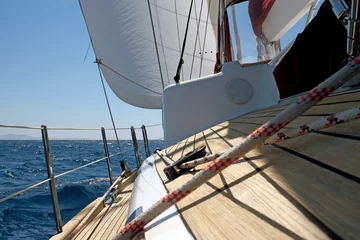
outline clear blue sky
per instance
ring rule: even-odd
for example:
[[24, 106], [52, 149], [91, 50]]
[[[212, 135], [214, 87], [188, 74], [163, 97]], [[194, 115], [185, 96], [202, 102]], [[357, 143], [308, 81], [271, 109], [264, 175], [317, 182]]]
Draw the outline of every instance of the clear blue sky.
[[[17, 0], [1, 0], [0, 5], [0, 27], [1, 31], [0, 44], [0, 124], [39, 126], [44, 123], [50, 127], [112, 127], [96, 66], [93, 62], [95, 58], [91, 48], [85, 62], [84, 58], [89, 42], [89, 38], [80, 8], [77, 0], [56, 1], [42, 0], [33, 1]], [[161, 123], [161, 111], [141, 109], [124, 103], [117, 98], [107, 86], [109, 97], [117, 127], [139, 127], [143, 124], [148, 125]], [[60, 139], [91, 139], [100, 138], [100, 132], [92, 131], [51, 131], [49, 137]], [[6, 129], [0, 128], [0, 135], [12, 133], [40, 136], [39, 131]], [[285, 42], [289, 42], [304, 27], [305, 17], [285, 37]], [[156, 139], [163, 136], [162, 126], [148, 129], [149, 138]], [[119, 133], [122, 139], [129, 139], [131, 134], [127, 131]], [[114, 137], [109, 131], [110, 138]]]
[[[1, 57], [0, 62], [0, 124], [40, 126], [42, 123], [52, 127], [111, 127], [111, 124], [97, 68], [93, 62], [95, 58], [91, 48], [85, 62], [84, 58], [89, 42], [89, 38], [80, 8], [77, 0], [61, 1], [37, 0], [38, 1], [2, 0], [0, 4], [0, 27], [1, 31], [0, 44]], [[108, 87], [108, 93], [117, 127], [139, 127], [143, 124], [147, 125], [161, 123], [161, 111], [136, 108], [120, 101]], [[50, 137], [57, 138], [101, 138], [100, 132], [62, 131], [50, 132]], [[25, 134], [33, 136], [40, 136], [38, 131], [0, 129], [0, 135], [10, 133]], [[162, 127], [149, 128], [149, 137], [155, 139], [163, 136]], [[118, 133], [124, 138], [130, 138], [129, 131], [125, 133]]]

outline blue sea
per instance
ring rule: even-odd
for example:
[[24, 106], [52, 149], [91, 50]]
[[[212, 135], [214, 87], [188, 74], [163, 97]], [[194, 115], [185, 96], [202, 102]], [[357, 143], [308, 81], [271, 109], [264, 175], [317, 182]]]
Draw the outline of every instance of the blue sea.
[[[0, 239], [47, 239], [56, 233], [55, 221], [48, 182], [36, 188], [7, 201], [0, 203]], [[0, 199], [47, 178], [47, 172], [42, 141], [32, 140], [28, 141], [14, 140], [1, 140], [0, 145]], [[94, 199], [103, 195], [110, 185], [106, 161], [105, 160], [56, 179], [56, 184], [63, 225]], [[101, 140], [78, 140], [74, 141], [56, 140], [50, 142], [54, 171], [56, 175], [104, 157], [104, 147]], [[124, 157], [133, 170], [136, 166], [132, 142], [123, 140], [121, 144]], [[118, 177], [121, 171], [119, 162], [121, 157], [117, 155], [111, 158], [114, 177]], [[164, 144], [162, 140], [149, 141], [151, 153], [157, 148], [163, 148]], [[108, 141], [110, 153], [118, 153], [116, 141]], [[145, 159], [145, 153], [143, 143], [139, 141], [140, 158]]]

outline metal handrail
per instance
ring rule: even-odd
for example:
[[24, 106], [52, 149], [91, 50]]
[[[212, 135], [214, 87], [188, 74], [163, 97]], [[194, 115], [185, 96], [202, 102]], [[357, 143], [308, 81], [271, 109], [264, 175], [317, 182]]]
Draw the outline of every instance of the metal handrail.
[[140, 159], [140, 154], [138, 148], [138, 143], [134, 127], [131, 127], [131, 133], [132, 137], [133, 145], [135, 156], [135, 158], [137, 162], [137, 166], [140, 167], [141, 164]]
[[[35, 188], [45, 183], [49, 182], [50, 186], [50, 193], [52, 198], [53, 208], [55, 216], [56, 227], [58, 232], [62, 232], [62, 224], [60, 210], [57, 195], [55, 180], [56, 179], [63, 176], [81, 169], [85, 168], [102, 161], [107, 159], [107, 164], [110, 181], [110, 183], [113, 183], [112, 170], [110, 161], [110, 157], [121, 154], [120, 152], [109, 155], [105, 131], [106, 130], [113, 130], [113, 128], [107, 128], [109, 129], [101, 128], [47, 128], [46, 124], [39, 127], [28, 126], [8, 125], [0, 125], [0, 128], [7, 128], [30, 129], [41, 130], [42, 134], [46, 164], [48, 172], [48, 178], [44, 180], [16, 192], [5, 197], [0, 199], [0, 203], [13, 198], [19, 195]], [[95, 160], [89, 163], [70, 170], [59, 174], [54, 176], [53, 166], [51, 156], [50, 143], [48, 135], [48, 130], [101, 130], [104, 146], [105, 153], [105, 157]], [[127, 130], [131, 129], [133, 141], [133, 147], [134, 149], [138, 167], [140, 167], [140, 154], [137, 147], [144, 145], [145, 147], [146, 155], [148, 156], [150, 152], [148, 142], [148, 140], [145, 127], [151, 127], [162, 126], [162, 124], [156, 124], [147, 126], [142, 125], [142, 127], [138, 128], [130, 127], [132, 128], [115, 128], [121, 130]], [[137, 142], [135, 130], [139, 129], [143, 130], [143, 142]], [[133, 149], [129, 149], [126, 151], [122, 153], [130, 152]], [[162, 137], [154, 140], [159, 140], [165, 138]]]
[[[0, 199], [0, 203], [10, 199], [23, 193], [28, 191], [45, 183], [51, 180], [49, 178], [40, 182], [21, 190], [6, 197]], [[81, 166], [68, 171], [62, 173], [54, 176], [55, 179], [73, 172], [81, 169], [87, 167], [104, 160], [108, 158], [107, 157], [103, 157], [103, 158], [92, 161], [92, 162]], [[119, 153], [114, 153], [116, 154], [112, 154], [108, 157], [112, 157], [116, 155], [119, 155]], [[123, 153], [131, 151], [131, 149], [128, 150]]]
[[57, 232], [62, 232], [62, 223], [60, 210], [56, 188], [56, 185], [54, 175], [51, 152], [50, 147], [50, 143], [48, 135], [47, 127], [46, 125], [42, 125], [41, 127], [41, 131], [44, 149], [46, 164], [48, 174], [48, 178], [50, 178], [49, 184], [52, 201], [53, 209], [55, 216], [55, 221], [57, 229]]

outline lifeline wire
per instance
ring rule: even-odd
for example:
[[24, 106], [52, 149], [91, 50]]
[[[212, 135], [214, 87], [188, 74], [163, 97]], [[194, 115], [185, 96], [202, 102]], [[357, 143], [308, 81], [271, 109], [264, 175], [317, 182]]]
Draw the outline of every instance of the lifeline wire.
[[120, 166], [121, 164], [122, 171], [125, 171], [127, 169], [125, 163], [124, 157], [122, 152], [119, 140], [116, 128], [113, 117], [110, 105], [107, 94], [105, 87], [104, 81], [102, 75], [99, 64], [98, 65], [98, 69], [102, 85], [103, 89], [107, 104], [108, 108], [112, 123], [114, 131], [116, 137], [117, 143], [122, 160], [120, 162]]

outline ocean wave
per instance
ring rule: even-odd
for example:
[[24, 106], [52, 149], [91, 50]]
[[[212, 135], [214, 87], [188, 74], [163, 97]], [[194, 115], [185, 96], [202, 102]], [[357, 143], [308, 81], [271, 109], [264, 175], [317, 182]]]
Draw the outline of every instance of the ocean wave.
[[96, 177], [98, 178], [93, 178], [77, 181], [71, 183], [74, 184], [82, 184], [86, 183], [91, 185], [92, 184], [96, 184], [109, 181], [109, 178], [105, 177]]
[[[52, 201], [49, 189], [49, 183], [45, 184], [12, 199], [6, 201], [0, 204], [0, 240], [13, 239], [47, 239], [56, 233]], [[41, 141], [26, 142], [20, 141], [13, 141], [11, 142], [1, 142], [0, 147], [0, 196], [4, 197], [25, 187], [43, 180], [47, 178], [47, 174], [43, 149]], [[87, 205], [106, 191], [110, 184], [107, 174], [106, 162], [104, 161], [88, 168], [84, 168], [78, 171], [56, 179], [56, 186], [63, 225], [67, 222]], [[104, 156], [102, 141], [51, 141], [51, 146], [54, 168], [56, 174], [79, 166], [88, 163], [85, 159], [97, 159]], [[132, 170], [136, 165], [133, 151], [126, 152], [127, 148], [132, 150], [132, 141], [121, 141], [122, 150], [124, 151], [124, 157], [128, 162]], [[111, 157], [114, 177], [121, 173], [119, 164], [120, 156]], [[117, 146], [115, 141], [108, 142], [110, 152], [118, 153]], [[154, 149], [160, 145], [149, 141], [151, 148]], [[13, 154], [14, 149], [18, 151], [17, 154]]]

